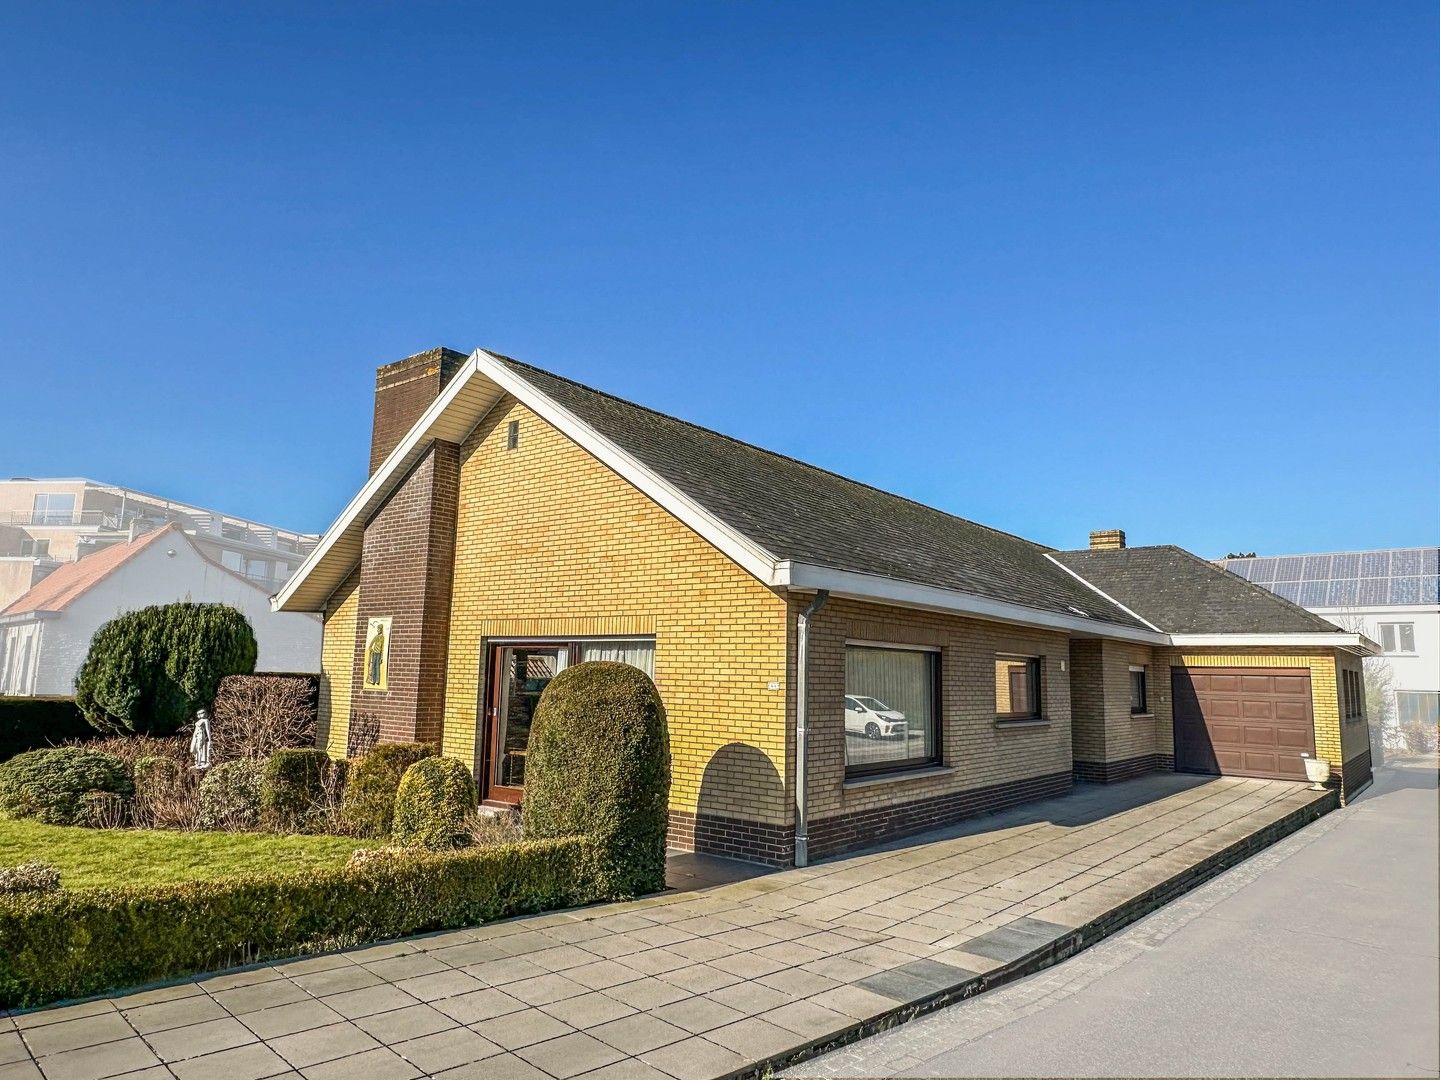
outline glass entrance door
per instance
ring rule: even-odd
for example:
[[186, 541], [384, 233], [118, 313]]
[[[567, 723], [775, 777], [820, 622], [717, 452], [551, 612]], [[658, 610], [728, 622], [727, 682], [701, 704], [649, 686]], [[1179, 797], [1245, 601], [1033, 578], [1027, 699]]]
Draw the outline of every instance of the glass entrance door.
[[485, 798], [495, 801], [518, 803], [522, 794], [530, 728], [535, 707], [545, 687], [570, 662], [569, 646], [541, 645], [495, 645], [491, 656], [493, 676], [488, 714], [489, 728]]

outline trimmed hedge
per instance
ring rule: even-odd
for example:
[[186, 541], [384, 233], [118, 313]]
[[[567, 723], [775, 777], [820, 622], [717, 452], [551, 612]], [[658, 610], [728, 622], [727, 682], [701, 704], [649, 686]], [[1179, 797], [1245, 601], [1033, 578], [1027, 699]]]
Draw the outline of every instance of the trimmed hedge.
[[32, 749], [59, 745], [67, 741], [92, 738], [97, 734], [85, 719], [73, 698], [57, 697], [0, 697], [0, 763]]
[[172, 885], [0, 897], [0, 1008], [26, 1007], [250, 962], [426, 932], [470, 926], [510, 916], [578, 905], [598, 898], [584, 867], [592, 864], [581, 837], [491, 848], [361, 861], [342, 869]]
[[258, 649], [252, 628], [240, 610], [220, 604], [182, 602], [148, 607], [125, 613], [99, 627], [92, 639], [89, 651], [76, 676], [76, 702], [92, 726], [106, 733], [169, 735], [191, 720], [197, 708], [211, 706], [220, 680], [227, 675], [253, 673]]
[[659, 892], [665, 886], [665, 858], [670, 780], [670, 754], [665, 710], [652, 680], [638, 668], [617, 662], [594, 661], [566, 668], [548, 684], [536, 708], [529, 738], [522, 823], [527, 838], [587, 835], [600, 861], [594, 869], [599, 890], [609, 900]]
[[389, 838], [392, 829], [396, 797], [402, 778], [409, 767], [421, 760], [435, 755], [435, 749], [426, 743], [395, 743], [379, 745], [352, 764], [343, 797], [342, 812], [344, 820], [357, 836], [376, 838]]
[[458, 760], [444, 757], [427, 757], [410, 766], [403, 775], [396, 796], [392, 837], [397, 844], [441, 850], [463, 846], [469, 842], [468, 817], [477, 807], [476, 787], [469, 769]]
[[298, 832], [312, 831], [318, 827], [326, 801], [325, 778], [330, 762], [328, 755], [320, 749], [288, 749], [275, 752], [266, 762], [261, 774], [260, 803], [262, 820], [267, 826], [281, 831]]
[[76, 823], [81, 811], [81, 797], [91, 791], [102, 791], [126, 796], [133, 792], [133, 784], [124, 763], [113, 756], [80, 747], [60, 747], [33, 750], [0, 764], [0, 813], [19, 818], [29, 818], [50, 825], [71, 825]]

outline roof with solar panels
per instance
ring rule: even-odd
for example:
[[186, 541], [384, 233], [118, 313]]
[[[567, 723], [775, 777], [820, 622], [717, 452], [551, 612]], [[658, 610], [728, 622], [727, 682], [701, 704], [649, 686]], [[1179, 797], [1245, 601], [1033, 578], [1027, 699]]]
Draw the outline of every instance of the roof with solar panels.
[[1307, 609], [1331, 609], [1424, 606], [1440, 606], [1440, 546], [1381, 550], [1230, 558], [1220, 560], [1220, 565], [1237, 575]]

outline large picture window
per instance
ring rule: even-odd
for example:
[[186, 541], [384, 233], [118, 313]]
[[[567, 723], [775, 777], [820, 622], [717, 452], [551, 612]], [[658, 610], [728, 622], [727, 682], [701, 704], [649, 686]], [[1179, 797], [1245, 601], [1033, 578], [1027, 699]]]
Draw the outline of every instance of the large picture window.
[[1040, 701], [1041, 697], [1040, 662], [1039, 657], [1007, 656], [997, 656], [995, 662], [996, 717], [1005, 720], [1018, 720], [1039, 719], [1041, 715]]
[[847, 774], [857, 775], [920, 765], [938, 760], [939, 652], [930, 650], [869, 644], [847, 644], [844, 718]]

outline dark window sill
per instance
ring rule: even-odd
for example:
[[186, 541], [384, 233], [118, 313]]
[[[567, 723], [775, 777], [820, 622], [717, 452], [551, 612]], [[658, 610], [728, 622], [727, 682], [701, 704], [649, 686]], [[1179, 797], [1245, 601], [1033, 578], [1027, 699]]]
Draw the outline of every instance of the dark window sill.
[[994, 724], [997, 729], [1017, 729], [1047, 727], [1051, 724], [1051, 719], [1043, 717], [1015, 718], [997, 717]]
[[850, 775], [845, 778], [843, 785], [846, 789], [865, 787], [876, 785], [931, 778], [955, 772], [954, 767], [931, 763], [923, 765], [906, 767], [890, 771]]

